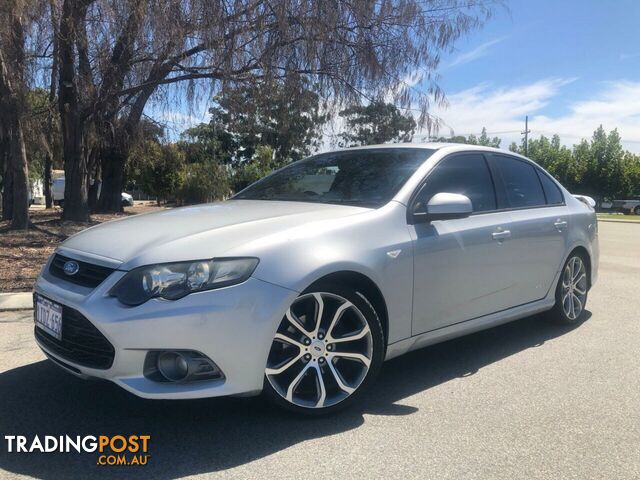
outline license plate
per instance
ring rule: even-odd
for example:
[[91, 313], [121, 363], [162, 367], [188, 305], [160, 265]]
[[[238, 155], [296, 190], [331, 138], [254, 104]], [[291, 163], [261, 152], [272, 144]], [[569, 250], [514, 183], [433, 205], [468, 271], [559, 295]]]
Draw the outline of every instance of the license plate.
[[35, 323], [38, 328], [40, 328], [51, 335], [60, 340], [62, 339], [62, 305], [56, 303], [39, 295], [36, 297], [35, 314]]

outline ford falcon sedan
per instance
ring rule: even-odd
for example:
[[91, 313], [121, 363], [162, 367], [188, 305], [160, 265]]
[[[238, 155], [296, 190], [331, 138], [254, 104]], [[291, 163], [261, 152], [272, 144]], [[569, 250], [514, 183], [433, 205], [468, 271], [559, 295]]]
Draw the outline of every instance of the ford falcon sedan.
[[598, 269], [598, 226], [591, 198], [572, 195], [544, 170], [523, 156], [501, 150], [476, 146], [433, 143], [364, 147], [319, 154], [291, 164], [258, 181], [226, 201], [128, 217], [90, 228], [64, 241], [44, 266], [35, 286], [35, 339], [53, 363], [82, 378], [99, 377], [113, 382], [137, 396], [154, 399], [180, 399], [264, 394], [282, 407], [308, 414], [330, 413], [352, 404], [372, 385], [384, 361], [425, 346], [541, 312], [559, 322], [574, 323], [583, 320], [589, 290], [596, 281]]

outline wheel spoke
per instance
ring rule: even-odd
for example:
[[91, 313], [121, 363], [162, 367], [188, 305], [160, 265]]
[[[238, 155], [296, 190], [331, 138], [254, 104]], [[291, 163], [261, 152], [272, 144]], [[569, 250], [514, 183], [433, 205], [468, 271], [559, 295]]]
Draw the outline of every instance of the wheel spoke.
[[315, 320], [314, 329], [312, 332], [312, 337], [317, 337], [321, 325], [324, 308], [324, 302], [320, 293], [314, 293], [313, 295], [316, 301], [316, 306], [315, 315], [314, 322]]
[[571, 316], [571, 308], [570, 301], [571, 303], [570, 295], [568, 292], [567, 294], [563, 299], [563, 309], [565, 314], [569, 317]]
[[573, 294], [570, 294], [569, 298], [570, 310], [571, 313], [570, 316], [572, 319], [576, 319], [575, 306], [573, 299]]
[[287, 336], [281, 333], [276, 333], [275, 337], [274, 338], [275, 340], [279, 340], [281, 341], [297, 347], [300, 349], [304, 349], [306, 345], [304, 345], [298, 341]]
[[282, 373], [295, 364], [302, 357], [304, 353], [302, 351], [291, 359], [287, 361], [279, 367], [275, 368], [266, 368], [266, 375], [276, 375]]
[[586, 289], [582, 289], [580, 288], [576, 285], [575, 287], [574, 285], [574, 291], [581, 295], [586, 295]]
[[334, 378], [340, 389], [349, 395], [355, 391], [355, 389], [346, 385], [342, 377], [334, 365], [332, 361], [328, 361], [327, 363], [332, 374]]
[[285, 316], [289, 322], [291, 324], [295, 327], [301, 332], [308, 337], [312, 337], [312, 333], [305, 329], [299, 319], [292, 313], [291, 308], [286, 311]]
[[586, 278], [586, 274], [584, 271], [577, 279], [573, 281], [575, 287], [576, 286]]
[[344, 312], [349, 308], [353, 306], [352, 302], [345, 301], [336, 311], [327, 330], [326, 336], [328, 340], [333, 341], [332, 332], [334, 328], [337, 324], [341, 318]]
[[311, 363], [307, 363], [300, 372], [291, 382], [288, 387], [286, 395], [287, 400], [293, 403], [293, 394], [298, 385], [311, 366]]
[[572, 277], [572, 281], [575, 283], [576, 282], [576, 278], [579, 276], [582, 271], [582, 262], [576, 256], [574, 264], [574, 268]]
[[326, 396], [326, 390], [324, 380], [322, 376], [322, 372], [320, 366], [317, 364], [315, 364], [317, 388], [319, 393], [318, 400], [316, 404], [316, 408], [323, 407], [325, 402]]
[[[578, 297], [574, 294], [572, 294], [572, 302], [574, 314], [576, 317], [581, 313], [583, 306], [582, 308], [582, 303]], [[577, 309], [576, 306], [576, 302], [577, 304]]]
[[332, 343], [339, 343], [353, 341], [361, 339], [365, 337], [370, 331], [369, 327], [365, 323], [365, 326], [358, 332], [352, 335], [349, 335], [338, 338], [330, 337], [329, 341]]
[[333, 352], [330, 357], [335, 358], [343, 358], [360, 361], [362, 363], [367, 367], [369, 367], [371, 362], [369, 358], [362, 354], [357, 353], [345, 352]]

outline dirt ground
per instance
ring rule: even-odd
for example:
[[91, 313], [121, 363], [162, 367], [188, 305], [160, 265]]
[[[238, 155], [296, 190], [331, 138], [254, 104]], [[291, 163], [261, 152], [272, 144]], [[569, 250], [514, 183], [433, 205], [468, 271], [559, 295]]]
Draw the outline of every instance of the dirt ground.
[[59, 243], [74, 234], [91, 226], [124, 216], [128, 216], [156, 210], [160, 208], [149, 202], [137, 202], [133, 207], [126, 207], [124, 213], [118, 214], [95, 214], [91, 216], [91, 221], [87, 223], [66, 222], [60, 219], [61, 209], [57, 208], [47, 210], [33, 206], [30, 211], [31, 225], [27, 231], [17, 231], [9, 229], [9, 222], [0, 220], [0, 292], [13, 292], [30, 291], [41, 268]]

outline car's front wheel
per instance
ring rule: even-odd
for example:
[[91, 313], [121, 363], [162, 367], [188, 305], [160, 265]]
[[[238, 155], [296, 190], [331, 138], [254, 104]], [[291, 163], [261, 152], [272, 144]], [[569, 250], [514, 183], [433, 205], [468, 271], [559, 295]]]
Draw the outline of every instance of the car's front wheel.
[[376, 377], [382, 363], [384, 354], [384, 335], [378, 315], [367, 299], [351, 287], [332, 284], [319, 284], [299, 296], [287, 311], [275, 335], [270, 351], [265, 372], [265, 393], [275, 403], [290, 410], [312, 415], [332, 412], [346, 407], [355, 401]]
[[553, 319], [563, 323], [575, 323], [579, 322], [584, 314], [587, 300], [588, 290], [588, 271], [585, 257], [580, 252], [573, 252], [566, 261], [559, 279], [556, 291], [556, 303], [550, 314]]

